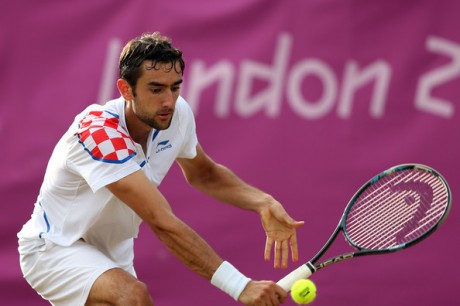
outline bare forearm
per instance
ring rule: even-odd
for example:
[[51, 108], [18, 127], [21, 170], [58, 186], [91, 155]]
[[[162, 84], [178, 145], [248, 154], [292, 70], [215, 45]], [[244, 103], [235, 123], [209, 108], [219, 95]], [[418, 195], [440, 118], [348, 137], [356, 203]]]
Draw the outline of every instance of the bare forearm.
[[213, 274], [222, 262], [222, 260], [202, 238], [186, 224], [176, 217], [171, 208], [166, 200], [154, 185], [145, 177], [140, 170], [108, 186], [109, 190], [132, 209], [146, 222], [156, 235], [175, 256], [191, 269], [207, 279], [211, 279]]
[[199, 180], [189, 183], [193, 186], [204, 193], [224, 203], [227, 203], [245, 209], [259, 212], [264, 204], [271, 201], [272, 197], [266, 193], [246, 183], [228, 168], [219, 164], [215, 164], [208, 172], [206, 176], [202, 176]]
[[156, 235], [175, 257], [185, 264], [188, 268], [207, 279], [210, 280], [216, 270], [223, 261], [210, 246], [207, 242], [203, 239], [192, 229], [187, 225], [178, 219], [174, 217], [164, 226], [150, 226]]

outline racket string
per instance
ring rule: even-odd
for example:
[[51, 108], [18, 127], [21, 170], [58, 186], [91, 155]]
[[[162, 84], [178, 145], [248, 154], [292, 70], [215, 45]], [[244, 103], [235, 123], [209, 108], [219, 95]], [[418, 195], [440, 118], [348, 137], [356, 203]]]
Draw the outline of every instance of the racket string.
[[[393, 203], [387, 203], [392, 199], [388, 198], [388, 201], [380, 203], [380, 209], [375, 211], [364, 220], [360, 218], [351, 219], [349, 224], [350, 228], [358, 222], [362, 228], [367, 229], [367, 231], [356, 228], [359, 234], [353, 236], [356, 243], [363, 245], [368, 245], [375, 249], [378, 246], [383, 247], [387, 247], [391, 246], [387, 244], [389, 239], [394, 237], [396, 231], [398, 231], [402, 228], [395, 226], [403, 224], [413, 217], [413, 211], [417, 208], [412, 205], [412, 209], [404, 214], [397, 214], [393, 212], [401, 211], [400, 207], [405, 205], [404, 201], [400, 201], [400, 205], [397, 206]], [[412, 240], [419, 236], [418, 230], [429, 224], [433, 224], [433, 220], [438, 218], [443, 213], [443, 206], [435, 205], [430, 210], [425, 217], [418, 211], [415, 212], [416, 217], [420, 226], [414, 229], [405, 235], [406, 240]], [[380, 237], [384, 240], [376, 240], [377, 236], [382, 236], [381, 232], [385, 232], [385, 228], [391, 231], [387, 231], [387, 235]], [[414, 196], [414, 192], [403, 194], [401, 197]], [[362, 240], [363, 236], [366, 236], [367, 240]], [[392, 210], [387, 210], [388, 206], [392, 208]], [[427, 222], [428, 217], [432, 217]], [[368, 244], [372, 241], [373, 245]], [[416, 237], [410, 237], [415, 234]], [[385, 217], [386, 215], [390, 217]]]
[[[359, 241], [358, 238], [354, 238], [360, 245], [366, 244], [370, 248], [385, 248], [389, 247], [393, 244], [400, 244], [405, 241], [414, 239], [425, 230], [421, 230], [425, 224], [420, 224], [417, 228], [416, 226], [417, 222], [415, 221], [421, 217], [416, 217], [421, 213], [413, 208], [409, 210], [401, 211], [401, 205], [397, 206], [393, 205], [396, 209], [391, 211], [387, 211], [384, 217], [382, 217], [383, 222], [379, 224], [372, 224], [378, 231], [372, 233], [368, 231], [367, 240], [363, 240]], [[415, 234], [415, 238], [410, 236]], [[397, 215], [394, 211], [399, 212]], [[406, 232], [403, 228], [407, 228]], [[404, 204], [404, 201], [399, 202]]]
[[382, 249], [400, 245], [419, 237], [434, 226], [443, 215], [448, 201], [446, 187], [438, 177], [428, 171], [413, 171], [403, 170], [381, 178], [371, 185], [363, 192], [358, 197], [348, 213], [346, 223], [346, 232], [352, 243], [361, 248], [370, 249]]
[[[405, 214], [398, 214], [396, 213], [402, 210], [400, 209], [403, 205], [400, 200], [399, 205], [391, 204], [392, 210], [385, 209], [385, 206], [390, 202], [394, 202], [393, 199], [387, 199], [382, 205], [380, 210], [376, 210], [368, 217], [364, 220], [366, 223], [358, 223], [358, 227], [354, 229], [358, 234], [353, 235], [353, 241], [360, 245], [366, 245], [366, 248], [387, 247], [389, 246], [383, 242], [393, 238], [392, 232], [398, 230], [397, 225], [406, 222], [410, 217]], [[363, 222], [361, 219], [357, 219], [358, 222]], [[352, 227], [350, 227], [350, 234], [352, 230]]]

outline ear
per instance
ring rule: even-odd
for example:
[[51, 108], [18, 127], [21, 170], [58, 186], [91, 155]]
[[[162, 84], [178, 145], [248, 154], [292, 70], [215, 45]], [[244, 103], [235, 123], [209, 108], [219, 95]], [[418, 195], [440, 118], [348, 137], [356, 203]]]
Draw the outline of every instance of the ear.
[[120, 93], [124, 98], [126, 100], [133, 100], [133, 94], [132, 89], [128, 82], [126, 80], [122, 79], [118, 79], [117, 82], [117, 87]]

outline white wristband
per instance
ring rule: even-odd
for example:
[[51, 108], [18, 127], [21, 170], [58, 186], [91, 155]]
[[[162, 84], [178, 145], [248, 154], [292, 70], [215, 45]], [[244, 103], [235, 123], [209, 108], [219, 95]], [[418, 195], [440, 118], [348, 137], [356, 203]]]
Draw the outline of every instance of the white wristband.
[[252, 280], [248, 278], [236, 269], [233, 265], [226, 261], [224, 261], [215, 272], [211, 279], [211, 283], [234, 298], [237, 302], [241, 292], [245, 289], [246, 285]]

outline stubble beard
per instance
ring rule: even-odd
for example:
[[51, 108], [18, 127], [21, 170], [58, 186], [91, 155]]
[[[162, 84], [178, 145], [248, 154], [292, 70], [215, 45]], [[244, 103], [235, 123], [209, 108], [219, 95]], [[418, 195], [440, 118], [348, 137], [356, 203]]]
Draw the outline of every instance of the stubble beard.
[[171, 118], [166, 122], [159, 122], [153, 118], [147, 117], [145, 116], [137, 115], [138, 119], [140, 120], [152, 128], [156, 130], [163, 130], [168, 129], [171, 124], [174, 114], [174, 110], [172, 110]]

